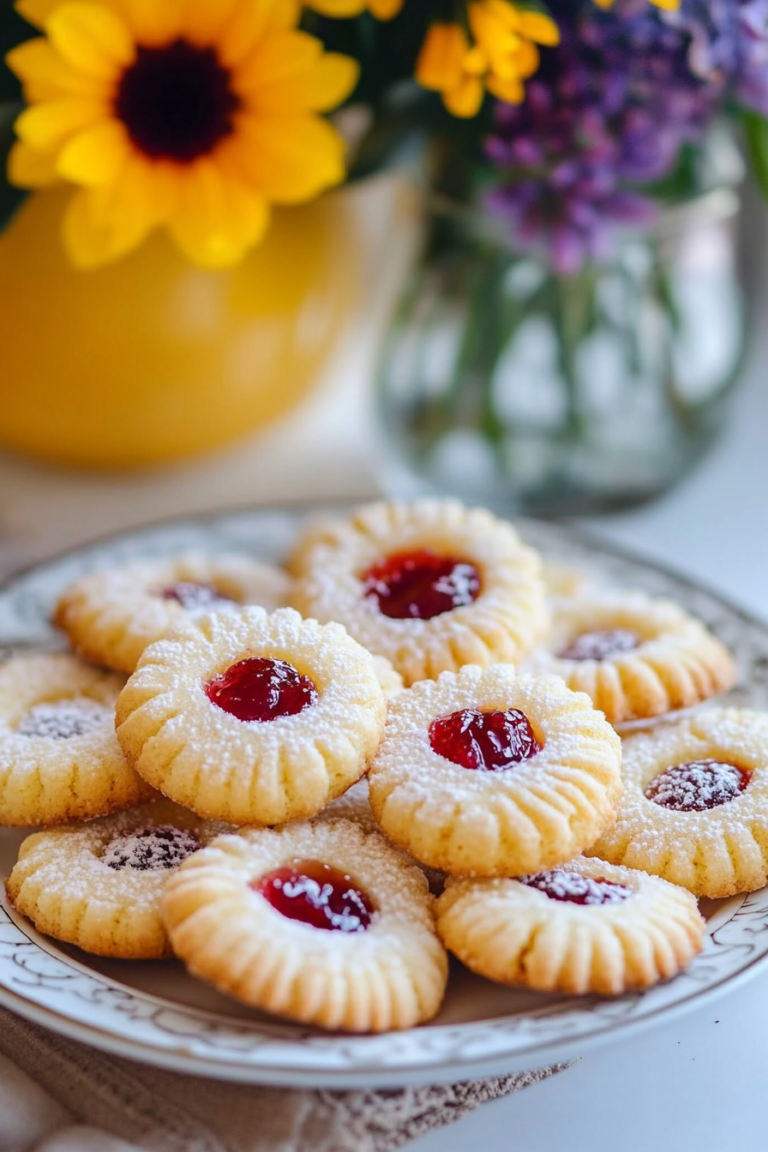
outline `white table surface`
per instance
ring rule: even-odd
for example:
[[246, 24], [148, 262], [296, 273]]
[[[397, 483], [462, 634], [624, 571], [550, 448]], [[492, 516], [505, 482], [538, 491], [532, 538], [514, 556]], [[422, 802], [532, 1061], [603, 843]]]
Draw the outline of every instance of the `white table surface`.
[[[491, 1104], [457, 1124], [413, 1143], [413, 1152], [571, 1152], [677, 1152], [688, 1148], [701, 1152], [764, 1152], [768, 1145], [763, 1085], [768, 1065], [768, 969], [759, 979], [703, 1009], [621, 1044], [614, 1043], [590, 1055], [566, 1073], [504, 1101]], [[328, 370], [315, 396], [288, 420], [227, 452], [171, 470], [137, 476], [93, 477], [56, 472], [0, 453], [0, 542], [9, 554], [41, 555], [120, 527], [199, 509], [299, 497], [364, 496], [376, 491], [367, 391], [377, 314], [358, 324]], [[588, 523], [605, 537], [691, 574], [768, 619], [768, 382], [764, 366], [766, 338], [755, 351], [731, 423], [708, 461], [673, 493], [650, 507]]]

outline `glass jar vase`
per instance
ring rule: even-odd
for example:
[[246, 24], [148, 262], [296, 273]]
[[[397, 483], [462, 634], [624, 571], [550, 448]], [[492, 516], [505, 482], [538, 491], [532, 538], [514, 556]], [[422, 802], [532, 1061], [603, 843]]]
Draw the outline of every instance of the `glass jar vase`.
[[378, 385], [378, 405], [386, 486], [401, 491], [429, 490], [454, 494], [513, 514], [567, 515], [622, 508], [651, 499], [677, 482], [705, 453], [722, 425], [724, 405], [740, 370], [745, 344], [745, 315], [736, 266], [735, 224], [740, 203], [735, 189], [723, 186], [662, 212], [655, 226], [625, 230], [611, 257], [568, 276], [556, 275], [544, 261], [516, 252], [491, 214], [434, 201], [427, 208], [423, 248], [408, 279], [383, 346]]

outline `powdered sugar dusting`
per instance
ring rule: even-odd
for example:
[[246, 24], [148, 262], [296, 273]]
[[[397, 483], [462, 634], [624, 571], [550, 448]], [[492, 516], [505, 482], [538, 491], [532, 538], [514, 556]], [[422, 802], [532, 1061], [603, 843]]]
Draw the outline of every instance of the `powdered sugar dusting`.
[[554, 900], [588, 906], [622, 903], [632, 895], [632, 890], [622, 885], [601, 879], [593, 879], [576, 872], [559, 869], [519, 877], [519, 882], [527, 886], [535, 888]]
[[600, 661], [623, 652], [631, 651], [637, 648], [641, 641], [636, 632], [625, 628], [584, 632], [578, 635], [557, 653], [558, 658], [577, 661], [594, 660]]
[[234, 598], [222, 592], [212, 584], [181, 580], [161, 588], [154, 593], [165, 600], [173, 600], [180, 604], [186, 611], [195, 612], [227, 607], [237, 603]]
[[749, 782], [749, 774], [734, 765], [711, 759], [703, 759], [677, 765], [668, 769], [651, 781], [645, 792], [646, 797], [657, 804], [676, 811], [702, 811], [720, 806], [734, 800], [742, 792]]
[[25, 713], [17, 727], [18, 733], [24, 736], [63, 740], [87, 734], [96, 730], [113, 719], [113, 711], [105, 705], [84, 697], [77, 697], [53, 702], [44, 702], [34, 706]]
[[136, 830], [129, 834], [119, 836], [109, 842], [102, 856], [103, 863], [115, 870], [130, 868], [140, 871], [151, 871], [168, 870], [176, 867], [201, 847], [201, 842], [193, 832], [170, 825], [160, 825]]

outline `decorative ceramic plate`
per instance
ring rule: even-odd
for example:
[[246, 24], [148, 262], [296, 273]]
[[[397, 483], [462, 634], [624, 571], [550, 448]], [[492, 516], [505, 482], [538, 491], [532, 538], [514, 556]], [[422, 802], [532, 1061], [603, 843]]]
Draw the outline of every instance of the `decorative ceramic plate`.
[[[232, 1080], [320, 1087], [383, 1086], [455, 1080], [537, 1066], [579, 1054], [595, 1044], [619, 1041], [627, 1034], [704, 1003], [756, 973], [768, 954], [768, 894], [767, 890], [705, 905], [708, 929], [705, 949], [684, 974], [650, 990], [614, 998], [575, 998], [518, 991], [491, 984], [455, 965], [443, 1010], [432, 1024], [405, 1032], [371, 1036], [339, 1036], [282, 1023], [229, 1000], [187, 975], [177, 962], [121, 962], [97, 959], [41, 936], [25, 920], [0, 902], [0, 1003], [50, 1028], [106, 1050], [168, 1068]], [[51, 608], [62, 588], [82, 573], [128, 560], [191, 549], [243, 551], [277, 559], [287, 551], [306, 512], [286, 509], [239, 512], [166, 524], [99, 542], [32, 570], [0, 590], [0, 657], [15, 650], [50, 650], [63, 645], [48, 623]], [[528, 523], [521, 525], [524, 536], [554, 562], [586, 568], [604, 580], [673, 597], [712, 628], [737, 656], [741, 680], [728, 699], [743, 705], [768, 708], [768, 627], [703, 589], [673, 575], [618, 554], [566, 527]], [[4, 878], [11, 869], [24, 831], [0, 830], [0, 867]]]

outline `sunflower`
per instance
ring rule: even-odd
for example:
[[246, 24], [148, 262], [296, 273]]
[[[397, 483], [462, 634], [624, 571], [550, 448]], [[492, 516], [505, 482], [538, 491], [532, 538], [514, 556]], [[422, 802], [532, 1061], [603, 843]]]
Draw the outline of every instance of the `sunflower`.
[[356, 16], [368, 10], [378, 19], [384, 21], [394, 18], [402, 9], [404, 0], [306, 0], [306, 6], [326, 16], [337, 18], [344, 18]]
[[45, 34], [15, 47], [6, 60], [22, 81], [27, 105], [15, 124], [18, 139], [9, 157], [9, 179], [20, 187], [37, 188], [63, 180], [76, 186], [64, 217], [64, 242], [76, 266], [94, 267], [116, 259], [141, 243], [152, 229], [165, 225], [188, 258], [206, 267], [233, 265], [260, 239], [268, 225], [271, 203], [301, 203], [345, 179], [344, 144], [336, 129], [318, 114], [336, 107], [354, 88], [358, 65], [346, 56], [324, 52], [320, 41], [296, 29], [301, 7], [291, 0], [20, 0], [17, 10]]

